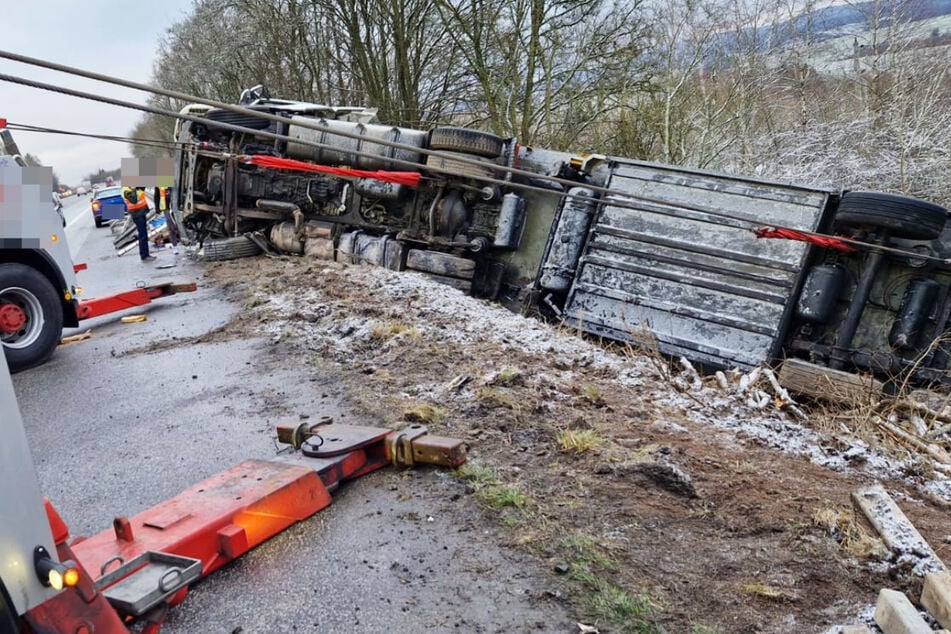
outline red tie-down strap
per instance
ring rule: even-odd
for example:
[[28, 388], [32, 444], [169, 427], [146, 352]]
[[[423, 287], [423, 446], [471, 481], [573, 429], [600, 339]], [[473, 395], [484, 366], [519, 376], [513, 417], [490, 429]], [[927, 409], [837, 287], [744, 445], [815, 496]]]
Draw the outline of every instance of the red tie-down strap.
[[807, 242], [814, 244], [821, 247], [828, 248], [850, 253], [855, 252], [855, 248], [852, 247], [836, 237], [804, 232], [782, 227], [762, 227], [754, 231], [758, 238], [771, 238], [786, 239]]
[[264, 155], [247, 155], [240, 157], [243, 162], [268, 168], [325, 173], [347, 178], [370, 178], [381, 181], [413, 187], [418, 187], [422, 175], [417, 172], [400, 172], [380, 170], [373, 171], [317, 165], [301, 161]]

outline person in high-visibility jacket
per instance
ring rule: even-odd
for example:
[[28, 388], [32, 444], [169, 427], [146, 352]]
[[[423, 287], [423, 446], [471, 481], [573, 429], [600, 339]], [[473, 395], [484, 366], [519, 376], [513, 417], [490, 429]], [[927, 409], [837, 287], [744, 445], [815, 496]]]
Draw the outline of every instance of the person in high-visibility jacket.
[[170, 243], [174, 249], [174, 253], [178, 253], [178, 245], [180, 241], [178, 226], [173, 220], [171, 213], [171, 188], [167, 187], [155, 187], [153, 195], [154, 204], [156, 211], [163, 213], [166, 221], [166, 226], [168, 230]]
[[154, 256], [150, 255], [149, 248], [147, 226], [147, 215], [149, 208], [144, 188], [138, 188], [124, 187], [122, 191], [122, 195], [128, 212], [132, 218], [137, 230], [139, 251], [141, 260], [145, 262], [155, 260]]

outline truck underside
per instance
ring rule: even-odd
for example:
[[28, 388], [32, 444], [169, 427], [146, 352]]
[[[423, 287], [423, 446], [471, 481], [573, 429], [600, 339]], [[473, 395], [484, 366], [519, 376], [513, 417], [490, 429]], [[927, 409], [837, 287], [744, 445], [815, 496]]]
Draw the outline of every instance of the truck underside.
[[514, 309], [564, 319], [587, 333], [646, 346], [713, 367], [748, 368], [793, 357], [836, 370], [871, 372], [892, 383], [947, 383], [948, 354], [943, 335], [951, 312], [949, 262], [951, 236], [945, 228], [946, 209], [923, 201], [877, 192], [853, 192], [764, 181], [612, 157], [549, 151], [467, 128], [443, 127], [427, 132], [372, 123], [373, 111], [258, 99], [240, 109], [203, 108], [201, 118], [181, 125], [175, 213], [182, 226], [212, 258], [225, 259], [267, 250], [423, 273], [477, 296], [498, 299]]

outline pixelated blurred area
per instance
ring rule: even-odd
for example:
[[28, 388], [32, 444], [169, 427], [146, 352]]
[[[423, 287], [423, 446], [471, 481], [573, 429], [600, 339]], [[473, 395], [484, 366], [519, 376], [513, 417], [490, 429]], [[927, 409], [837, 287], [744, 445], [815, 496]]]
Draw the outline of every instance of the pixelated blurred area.
[[150, 158], [121, 158], [121, 181], [124, 187], [172, 187], [174, 170], [173, 159], [169, 157], [154, 157]]
[[0, 238], [0, 248], [50, 248], [53, 243], [61, 238], [59, 232], [62, 227], [57, 224], [58, 216], [53, 212], [52, 191], [53, 174], [51, 166], [31, 166], [23, 167], [15, 163], [10, 156], [0, 157], [0, 236], [17, 236], [13, 238]]

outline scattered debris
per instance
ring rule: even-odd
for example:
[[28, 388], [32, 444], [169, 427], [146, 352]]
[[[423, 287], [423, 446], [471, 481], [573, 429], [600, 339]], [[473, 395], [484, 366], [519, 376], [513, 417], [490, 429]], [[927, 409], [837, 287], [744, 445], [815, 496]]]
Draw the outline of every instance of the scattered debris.
[[128, 315], [121, 318], [121, 323], [134, 323], [143, 322], [147, 320], [147, 316], [143, 314], [136, 314], [134, 315]]
[[938, 622], [944, 628], [951, 629], [951, 576], [947, 573], [931, 573], [926, 576], [921, 598], [921, 604]]
[[913, 565], [913, 573], [920, 577], [933, 572], [948, 572], [945, 565], [880, 484], [854, 491], [851, 496], [854, 503], [880, 535], [888, 548], [894, 552], [899, 561], [911, 561]]
[[[241, 297], [247, 312], [228, 327], [232, 336], [281, 336], [263, 359], [275, 364], [300, 363], [303, 383], [331, 376], [363, 407], [392, 423], [427, 403], [445, 413], [438, 427], [468, 440], [496, 489], [524, 491], [522, 506], [505, 506], [504, 524], [514, 544], [532, 544], [550, 563], [571, 565], [570, 573], [558, 577], [570, 602], [617, 597], [619, 605], [642, 594], [657, 609], [648, 619], [670, 631], [698, 630], [779, 632], [820, 631], [833, 619], [871, 624], [877, 590], [890, 583], [878, 552], [850, 552], [811, 519], [818, 508], [848, 512], [850, 492], [872, 480], [913, 497], [916, 489], [951, 502], [951, 483], [943, 473], [927, 468], [933, 458], [918, 451], [911, 455], [873, 437], [830, 416], [840, 410], [792, 398], [790, 387], [766, 368], [744, 372], [726, 369], [713, 376], [642, 349], [609, 347], [476, 299], [414, 273], [399, 274], [378, 268], [259, 258], [210, 267], [211, 276]], [[926, 501], [908, 512], [932, 543], [948, 533], [945, 508]], [[576, 438], [572, 451], [560, 450], [565, 431], [592, 432], [592, 438]], [[755, 581], [781, 595], [774, 599], [742, 590]], [[598, 585], [578, 592], [566, 586], [582, 577]], [[623, 619], [596, 621], [596, 625], [613, 630]], [[391, 324], [404, 324], [414, 333], [396, 332]], [[901, 411], [896, 425], [913, 428]], [[582, 610], [578, 619], [594, 621]]]
[[86, 340], [92, 338], [91, 330], [87, 330], [86, 332], [74, 335], [63, 337], [60, 342], [60, 345], [67, 345], [75, 343]]
[[874, 615], [875, 623], [887, 634], [930, 634], [934, 631], [924, 620], [904, 593], [889, 589], [882, 589], [879, 594]]

